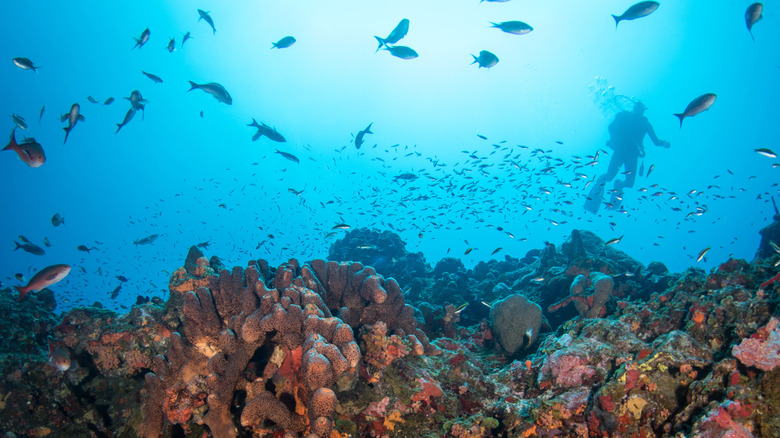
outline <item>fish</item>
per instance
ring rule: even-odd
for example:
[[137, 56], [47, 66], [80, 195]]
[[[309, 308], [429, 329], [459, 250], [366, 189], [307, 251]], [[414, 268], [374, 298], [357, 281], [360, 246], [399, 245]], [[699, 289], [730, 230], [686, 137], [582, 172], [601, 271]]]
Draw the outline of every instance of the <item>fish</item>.
[[132, 120], [136, 112], [135, 108], [131, 107], [127, 112], [122, 122], [117, 124], [117, 129], [115, 132], [115, 134], [119, 132], [121, 129], [123, 127]]
[[333, 230], [338, 229], [342, 230], [346, 230], [351, 228], [350, 225], [349, 225], [345, 223], [341, 223], [336, 225], [331, 229]]
[[708, 247], [699, 252], [698, 256], [697, 257], [697, 262], [701, 261], [705, 257], [707, 253], [707, 252], [712, 248], [708, 246]]
[[373, 123], [372, 121], [364, 130], [358, 132], [358, 133], [355, 138], [355, 145], [357, 149], [360, 149], [364, 141], [363, 139], [365, 134], [373, 134], [373, 133], [370, 129]]
[[16, 246], [14, 250], [22, 249], [24, 251], [34, 255], [44, 255], [45, 251], [38, 246], [28, 241], [22, 241], [25, 242], [21, 244], [15, 241], [14, 242]]
[[648, 179], [650, 175], [654, 169], [654, 164], [651, 164], [647, 172], [646, 176]]
[[269, 126], [264, 123], [259, 123], [252, 117], [252, 122], [246, 126], [248, 126], [257, 128], [257, 133], [252, 137], [252, 141], [256, 141], [263, 136], [265, 136], [271, 140], [277, 142], [286, 142], [286, 140], [276, 129]]
[[24, 276], [24, 275], [20, 273], [17, 273], [13, 275], [17, 280], [21, 281], [25, 281]]
[[213, 31], [214, 36], [216, 32], [216, 30], [213, 21], [208, 12], [198, 9], [199, 16], [198, 21], [202, 19], [209, 24]]
[[15, 127], [12, 131], [9, 142], [2, 150], [10, 150], [16, 152], [20, 160], [32, 168], [37, 168], [42, 166], [46, 160], [45, 154], [41, 145], [33, 138], [26, 138], [21, 143], [17, 143], [15, 139]]
[[209, 247], [210, 243], [210, 241], [205, 241], [197, 244], [196, 247], [200, 248], [204, 248], [206, 249]]
[[299, 196], [303, 193], [305, 189], [303, 190], [297, 190], [292, 188], [288, 188], [288, 191], [293, 194], [297, 196]]
[[122, 286], [122, 283], [120, 283], [110, 294], [110, 298], [115, 300], [121, 290]]
[[100, 103], [100, 101], [96, 99], [90, 95], [91, 96], [87, 96], [87, 100], [91, 103], [96, 104]]
[[418, 176], [414, 174], [410, 173], [404, 173], [395, 177], [394, 179], [401, 179], [403, 180], [410, 181], [418, 179]]
[[182, 39], [181, 45], [180, 45], [183, 49], [184, 44], [188, 39], [192, 38], [189, 31], [185, 33]]
[[503, 31], [503, 32], [518, 35], [523, 35], [531, 32], [534, 29], [529, 25], [521, 21], [507, 21], [499, 23], [490, 22], [492, 26], [491, 27], [497, 28]]
[[478, 63], [479, 68], [484, 67], [488, 69], [496, 65], [499, 61], [498, 57], [494, 54], [485, 50], [479, 51], [479, 56], [471, 55], [475, 60], [470, 64]]
[[160, 236], [157, 234], [153, 234], [148, 236], [134, 241], [133, 244], [138, 245], [145, 245], [153, 243]]
[[142, 71], [142, 73], [155, 83], [162, 83], [163, 81], [160, 77], [154, 74], [148, 73], [144, 71]]
[[51, 218], [51, 222], [54, 227], [57, 227], [61, 225], [64, 225], [65, 223], [64, 217], [60, 214], [59, 213], [55, 213]]
[[130, 96], [124, 98], [130, 101], [132, 108], [144, 111], [145, 107], [144, 104], [148, 102], [147, 100], [143, 98], [141, 93], [137, 90], [133, 90]]
[[612, 245], [616, 244], [620, 242], [624, 236], [619, 236], [621, 237], [611, 239], [606, 242], [605, 241], [605, 245]]
[[62, 116], [60, 121], [68, 121], [68, 127], [63, 128], [65, 132], [65, 138], [62, 144], [65, 144], [69, 135], [69, 134], [79, 121], [84, 121], [85, 117], [79, 113], [80, 107], [79, 103], [74, 103], [71, 107], [70, 111]]
[[356, 249], [367, 250], [376, 249], [376, 245], [368, 244], [362, 244], [356, 246]]
[[765, 156], [769, 158], [773, 158], [773, 159], [777, 157], [776, 153], [769, 149], [765, 148], [759, 148], [754, 150], [757, 153], [761, 155]]
[[280, 49], [287, 48], [294, 44], [296, 41], [295, 37], [290, 36], [286, 36], [274, 43], [272, 41], [272, 47], [271, 49], [275, 48]]
[[491, 256], [494, 255], [499, 252], [504, 248], [501, 247], [499, 247], [495, 249], [491, 254]]
[[299, 160], [295, 155], [285, 152], [279, 150], [275, 150], [275, 153], [279, 154], [283, 157], [288, 160], [297, 163], [295, 164], [299, 164]]
[[612, 16], [616, 23], [616, 29], [620, 21], [629, 20], [633, 20], [647, 16], [656, 10], [661, 5], [655, 1], [643, 1], [633, 5], [626, 10], [622, 15], [618, 16], [613, 14]]
[[146, 28], [142, 33], [138, 39], [133, 38], [136, 42], [135, 46], [133, 48], [134, 50], [137, 46], [139, 49], [143, 47], [149, 39], [150, 37], [150, 32], [149, 28]]
[[16, 126], [23, 130], [27, 130], [28, 126], [25, 121], [24, 118], [16, 114], [12, 114], [11, 116], [13, 121]]
[[779, 254], [780, 254], [780, 246], [779, 246], [775, 243], [772, 241], [770, 241], [770, 245], [775, 252]]
[[468, 255], [470, 253], [475, 249], [471, 247], [470, 247], [465, 250], [464, 255]]
[[403, 59], [408, 60], [416, 58], [420, 55], [413, 49], [409, 47], [405, 46], [386, 46], [382, 49], [389, 51], [391, 55]]
[[46, 363], [51, 366], [63, 373], [71, 368], [71, 359], [68, 352], [67, 348], [63, 346], [59, 346], [54, 348], [51, 342], [52, 341], [48, 341], [48, 358]]
[[47, 237], [44, 237], [43, 244], [44, 242], [44, 246], [49, 247], [53, 246], [51, 244], [51, 243]]
[[96, 247], [90, 248], [85, 245], [79, 245], [77, 248], [78, 252], [79, 251], [90, 253], [91, 249], [92, 250], [98, 249]]
[[45, 105], [43, 105], [40, 111], [39, 116], [39, 124], [42, 120], [42, 118], [45, 112]]
[[21, 301], [27, 293], [31, 291], [36, 292], [53, 285], [65, 278], [71, 270], [71, 266], [64, 264], [58, 264], [49, 266], [36, 273], [25, 286], [13, 286], [18, 291], [19, 295], [17, 302]]
[[191, 91], [195, 89], [200, 89], [207, 93], [211, 94], [213, 96], [220, 102], [224, 103], [228, 105], [232, 105], [232, 98], [225, 88], [220, 84], [215, 82], [204, 84], [198, 84], [192, 81], [189, 81], [191, 88], [187, 91]]
[[755, 41], [755, 39], [752, 33], [752, 27], [762, 18], [763, 4], [759, 2], [757, 2], [750, 5], [747, 9], [745, 13], [745, 19], [747, 28], [750, 34], [752, 40]]
[[31, 70], [37, 73], [37, 69], [41, 67], [35, 66], [33, 62], [29, 59], [24, 57], [17, 57], [12, 59], [13, 64], [22, 69], [27, 70]]
[[130, 281], [129, 280], [129, 279], [122, 275], [118, 275], [114, 276], [122, 283]]
[[175, 51], [175, 39], [170, 37], [168, 45], [166, 47], [170, 54], [171, 53], [174, 51]]
[[109, 97], [102, 103], [105, 105], [109, 105], [113, 103], [115, 99], [113, 97]]
[[694, 116], [709, 109], [716, 100], [717, 95], [709, 92], [698, 97], [690, 102], [683, 113], [675, 113], [674, 116], [678, 117], [680, 121], [680, 127], [681, 129], [684, 118]]
[[387, 37], [383, 39], [377, 36], [375, 36], [379, 44], [378, 48], [376, 49], [375, 54], [379, 50], [384, 46], [388, 44], [395, 44], [403, 38], [405, 37], [408, 32], [410, 23], [408, 19], [405, 18], [400, 21]]

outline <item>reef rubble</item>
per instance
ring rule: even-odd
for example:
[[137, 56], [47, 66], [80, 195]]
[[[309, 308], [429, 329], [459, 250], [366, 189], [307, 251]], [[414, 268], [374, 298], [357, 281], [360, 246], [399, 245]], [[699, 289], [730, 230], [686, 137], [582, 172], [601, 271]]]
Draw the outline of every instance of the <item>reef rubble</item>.
[[[730, 259], [709, 272], [694, 268], [671, 274], [660, 262], [645, 266], [586, 231], [576, 231], [557, 249], [552, 243], [519, 259], [485, 262], [468, 271], [457, 259], [444, 259], [432, 269], [418, 257], [407, 258], [426, 268], [399, 282], [360, 262], [314, 260], [303, 264], [293, 259], [274, 268], [262, 260], [249, 261], [245, 267], [225, 268], [217, 257], [207, 258], [194, 246], [182, 266], [171, 274], [167, 302], [142, 304], [121, 315], [96, 306], [77, 308], [55, 317], [53, 293], [45, 289], [17, 303], [10, 289], [0, 294], [1, 332], [9, 342], [0, 351], [0, 431], [7, 437], [250, 437], [626, 437], [661, 436], [742, 437], [775, 436], [780, 428], [780, 278], [777, 267], [780, 253], [749, 261]], [[342, 248], [369, 247], [366, 238], [375, 234], [360, 232]], [[67, 355], [68, 362], [50, 361], [55, 352]], [[399, 254], [398, 239], [382, 234]], [[384, 268], [400, 269], [397, 258]]]

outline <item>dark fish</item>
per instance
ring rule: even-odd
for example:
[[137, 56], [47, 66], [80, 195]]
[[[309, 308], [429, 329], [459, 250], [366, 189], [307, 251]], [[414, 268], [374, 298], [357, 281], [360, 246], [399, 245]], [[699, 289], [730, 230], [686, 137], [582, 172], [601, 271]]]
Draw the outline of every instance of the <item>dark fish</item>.
[[287, 48], [294, 44], [296, 41], [295, 37], [289, 36], [285, 36], [275, 43], [272, 42], [272, 48], [270, 49], [276, 48], [278, 49]]
[[708, 93], [698, 97], [690, 102], [683, 113], [675, 114], [674, 115], [679, 118], [681, 128], [684, 118], [694, 116], [710, 108], [715, 101], [717, 96], [712, 93]]
[[34, 255], [44, 255], [45, 251], [41, 248], [33, 243], [27, 242], [21, 244], [15, 241], [14, 242], [16, 246], [14, 250], [23, 249], [24, 251]]
[[45, 105], [43, 105], [40, 111], [39, 116], [39, 123], [40, 123], [45, 112]]
[[14, 114], [11, 115], [13, 121], [16, 126], [23, 130], [27, 130], [28, 127], [24, 118], [18, 115]]
[[759, 148], [754, 150], [757, 153], [761, 155], [765, 156], [769, 158], [776, 158], [777, 154], [771, 150], [766, 148]]
[[46, 158], [41, 145], [36, 142], [34, 138], [26, 138], [22, 143], [17, 143], [15, 139], [15, 128], [11, 134], [9, 143], [1, 150], [11, 150], [17, 153], [19, 159], [30, 167], [35, 168], [42, 166], [45, 162]]
[[116, 277], [119, 281], [124, 283], [129, 281], [129, 279], [121, 275], [116, 275]]
[[25, 281], [24, 278], [23, 274], [19, 273], [17, 273], [13, 276], [19, 281]]
[[93, 248], [89, 248], [85, 245], [79, 245], [77, 248], [77, 250], [84, 252], [90, 253], [91, 249], [92, 250], [98, 249], [94, 247]]
[[655, 1], [644, 1], [635, 4], [630, 7], [620, 16], [612, 15], [616, 23], [616, 28], [620, 21], [627, 20], [632, 20], [644, 17], [652, 13], [661, 5]]
[[202, 19], [208, 23], [211, 27], [213, 31], [213, 35], [214, 33], [215, 35], [216, 31], [213, 21], [208, 12], [198, 9], [199, 17], [198, 22]]
[[507, 21], [499, 23], [490, 22], [493, 28], [497, 28], [507, 33], [518, 35], [523, 35], [533, 31], [533, 28], [528, 24], [521, 21]]
[[144, 111], [144, 114], [141, 116], [145, 115], [145, 107], [144, 103], [147, 103], [148, 101], [142, 97], [142, 96], [139, 90], [132, 91], [130, 96], [125, 98], [130, 101], [132, 108]]
[[183, 49], [184, 44], [188, 39], [193, 38], [190, 36], [190, 32], [187, 32], [183, 37], [182, 39], [181, 46]]
[[341, 223], [336, 225], [331, 229], [339, 229], [344, 230], [352, 228], [349, 225], [345, 223]]
[[408, 181], [416, 180], [418, 177], [417, 175], [410, 173], [404, 173], [395, 177], [394, 179], [400, 179]]
[[51, 244], [51, 243], [47, 237], [44, 237], [43, 243], [44, 241], [44, 246], [49, 247], [53, 246]]
[[385, 46], [382, 50], [389, 50], [390, 54], [396, 57], [407, 60], [413, 59], [418, 57], [417, 52], [411, 48], [406, 46]]
[[138, 39], [133, 38], [136, 42], [136, 44], [133, 48], [134, 50], [137, 46], [140, 50], [149, 39], [150, 35], [150, 31], [147, 27]]
[[79, 114], [80, 106], [78, 103], [74, 103], [71, 108], [69, 112], [65, 114], [61, 117], [61, 121], [68, 121], [68, 127], [63, 128], [66, 134], [64, 139], [63, 144], [66, 143], [69, 134], [79, 121], [84, 121], [85, 119], [83, 115]]
[[163, 81], [160, 77], [154, 74], [148, 73], [144, 71], [142, 71], [142, 73], [155, 83], [162, 83]]
[[61, 214], [57, 213], [55, 213], [51, 219], [51, 222], [54, 227], [57, 227], [65, 224], [64, 218]]
[[611, 245], [616, 244], [620, 242], [624, 236], [619, 236], [621, 237], [611, 239], [606, 242], [605, 241], [605, 245]]
[[355, 145], [357, 149], [360, 149], [364, 141], [364, 135], [369, 134], [373, 134], [373, 133], [370, 129], [373, 123], [372, 121], [364, 130], [358, 132], [358, 133], [355, 138]]
[[123, 127], [132, 120], [136, 112], [136, 109], [131, 107], [127, 112], [122, 123], [117, 124], [117, 129], [114, 134], [118, 133], [121, 129]]
[[649, 168], [648, 167], [648, 171], [646, 177], [648, 177], [648, 179], [650, 175], [654, 169], [654, 164], [651, 164]]
[[259, 139], [263, 136], [267, 137], [271, 140], [277, 142], [286, 142], [286, 140], [276, 129], [269, 126], [264, 123], [259, 123], [253, 118], [251, 123], [246, 126], [258, 128], [256, 134], [252, 137], [252, 141], [255, 141]]
[[762, 18], [763, 4], [758, 2], [750, 5], [747, 9], [745, 13], [745, 19], [748, 30], [753, 41], [756, 41], [752, 33], [752, 27]]
[[24, 243], [31, 243], [31, 241], [24, 236], [19, 234], [18, 239]]
[[299, 159], [295, 156], [289, 153], [277, 150], [275, 150], [275, 153], [279, 154], [286, 159], [296, 163], [297, 164], [299, 163]]
[[158, 234], [153, 234], [151, 235], [134, 241], [133, 244], [138, 245], [144, 245], [153, 243], [159, 236]]
[[22, 69], [35, 71], [37, 73], [38, 66], [34, 66], [33, 62], [30, 59], [22, 57], [17, 57], [12, 60], [14, 64], [18, 67]]
[[105, 105], [109, 105], [113, 103], [115, 99], [112, 97], [110, 97], [106, 99], [103, 104]]
[[501, 247], [499, 247], [495, 249], [491, 254], [491, 256], [494, 255], [499, 252], [504, 248]]
[[379, 44], [376, 52], [384, 46], [388, 44], [394, 44], [401, 40], [408, 33], [409, 27], [409, 20], [404, 17], [391, 32], [388, 37], [383, 39], [377, 36], [375, 36]]
[[100, 101], [91, 96], [87, 96], [87, 100], [91, 103], [96, 104], [100, 103]]
[[169, 42], [166, 48], [170, 52], [168, 53], [172, 53], [175, 49], [175, 40], [174, 38], [170, 38]]
[[484, 50], [479, 52], [479, 56], [471, 55], [475, 60], [470, 64], [478, 63], [479, 68], [484, 67], [488, 69], [496, 65], [499, 61], [496, 55], [488, 51]]
[[196, 89], [200, 89], [212, 95], [220, 102], [230, 105], [232, 104], [232, 98], [225, 88], [221, 84], [217, 83], [198, 84], [192, 81], [189, 81], [191, 87], [189, 91]]
[[13, 286], [20, 294], [17, 301], [21, 301], [26, 294], [31, 291], [39, 291], [44, 288], [48, 287], [60, 281], [67, 276], [71, 269], [70, 265], [61, 264], [49, 266], [40, 271], [33, 276], [26, 286], [22, 287], [18, 286]]
[[201, 248], [207, 249], [210, 244], [210, 241], [205, 241], [197, 244], [196, 247]]
[[122, 286], [122, 283], [119, 284], [110, 294], [110, 298], [115, 300], [121, 290]]

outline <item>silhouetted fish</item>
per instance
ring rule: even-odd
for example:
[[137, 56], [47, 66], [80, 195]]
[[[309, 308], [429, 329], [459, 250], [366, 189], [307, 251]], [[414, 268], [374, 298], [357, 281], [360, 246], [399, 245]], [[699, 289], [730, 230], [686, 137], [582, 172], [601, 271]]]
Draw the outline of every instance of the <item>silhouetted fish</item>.
[[151, 80], [156, 83], [162, 83], [163, 81], [160, 77], [154, 74], [145, 72], [146, 71], [142, 71], [142, 75], [143, 74], [149, 78]]
[[298, 158], [294, 155], [289, 153], [277, 150], [276, 149], [275, 153], [279, 154], [286, 159], [296, 163], [297, 164], [300, 162]]
[[531, 26], [521, 21], [507, 21], [499, 23], [490, 22], [492, 27], [500, 29], [504, 32], [513, 34], [518, 35], [523, 35], [529, 33], [534, 29]]
[[479, 51], [479, 56], [472, 55], [474, 61], [470, 64], [478, 63], [480, 68], [484, 67], [486, 68], [490, 68], [496, 65], [499, 61], [496, 55], [486, 50]]
[[136, 43], [136, 44], [133, 48], [134, 50], [137, 46], [140, 50], [149, 39], [150, 35], [150, 29], [146, 28], [138, 39], [135, 39]]
[[750, 5], [747, 9], [745, 15], [745, 19], [748, 30], [753, 41], [756, 41], [752, 33], [752, 27], [762, 18], [763, 4], [758, 2]]
[[375, 53], [384, 46], [388, 44], [394, 44], [401, 40], [408, 33], [409, 27], [409, 20], [405, 18], [400, 21], [387, 37], [383, 39], [377, 36], [375, 36], [379, 44], [378, 48], [377, 48]]
[[272, 42], [272, 48], [270, 49], [276, 48], [278, 49], [287, 48], [294, 44], [296, 41], [295, 37], [289, 36], [285, 36], [275, 43]]
[[85, 117], [79, 113], [80, 107], [79, 103], [74, 103], [71, 108], [69, 112], [65, 114], [61, 117], [61, 121], [68, 121], [68, 127], [63, 128], [66, 134], [64, 139], [63, 144], [66, 143], [69, 134], [79, 121], [84, 121]]
[[616, 28], [620, 21], [627, 20], [632, 20], [644, 17], [652, 13], [661, 5], [655, 1], [644, 1], [635, 4], [630, 7], [620, 16], [612, 15], [616, 23]]
[[212, 95], [219, 101], [228, 105], [232, 105], [232, 98], [225, 88], [220, 84], [215, 82], [204, 84], [198, 84], [192, 81], [189, 81], [191, 87], [189, 91], [196, 89], [200, 89]]
[[33, 62], [30, 59], [22, 57], [16, 57], [18, 58], [13, 58], [12, 62], [18, 67], [22, 69], [35, 71], [37, 73], [38, 66], [34, 66]]
[[373, 133], [370, 129], [373, 123], [372, 121], [364, 130], [358, 132], [358, 133], [355, 138], [355, 145], [357, 149], [361, 149], [360, 148], [364, 141], [363, 139], [365, 134], [373, 134]]
[[673, 114], [680, 119], [680, 128], [684, 119], [685, 118], [694, 116], [710, 108], [715, 101], [717, 96], [712, 93], [708, 93], [698, 97], [690, 102], [683, 113]]
[[385, 46], [382, 50], [387, 50], [394, 56], [403, 59], [407, 60], [417, 58], [418, 56], [417, 52], [411, 48], [406, 46]]
[[199, 17], [198, 22], [202, 19], [208, 23], [211, 27], [213, 31], [213, 35], [214, 33], [215, 35], [216, 31], [213, 21], [208, 12], [198, 9]]

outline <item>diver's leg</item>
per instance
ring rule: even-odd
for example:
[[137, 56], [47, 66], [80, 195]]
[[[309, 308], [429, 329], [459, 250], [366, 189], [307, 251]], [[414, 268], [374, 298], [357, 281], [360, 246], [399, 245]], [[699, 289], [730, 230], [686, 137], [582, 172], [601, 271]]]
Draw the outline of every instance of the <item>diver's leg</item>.
[[[623, 195], [623, 189], [625, 186], [626, 182], [616, 178], [611, 194], [610, 201], [608, 207], [612, 209], [618, 209], [621, 207]], [[616, 153], [613, 157], [613, 162], [616, 162], [614, 168], [610, 162], [610, 171], [613, 171], [613, 178], [623, 165], [627, 165], [625, 154], [621, 153], [620, 154]]]
[[633, 157], [630, 157], [625, 160], [625, 168], [627, 173], [626, 175], [625, 182], [623, 185], [624, 188], [629, 188], [633, 187], [636, 179], [637, 172], [638, 156], [634, 155]]
[[608, 182], [615, 178], [619, 169], [620, 169], [621, 162], [613, 155], [606, 173], [600, 176], [593, 184], [593, 186], [587, 196], [584, 208], [595, 213], [596, 213], [600, 207], [602, 199], [604, 195], [605, 187]]

